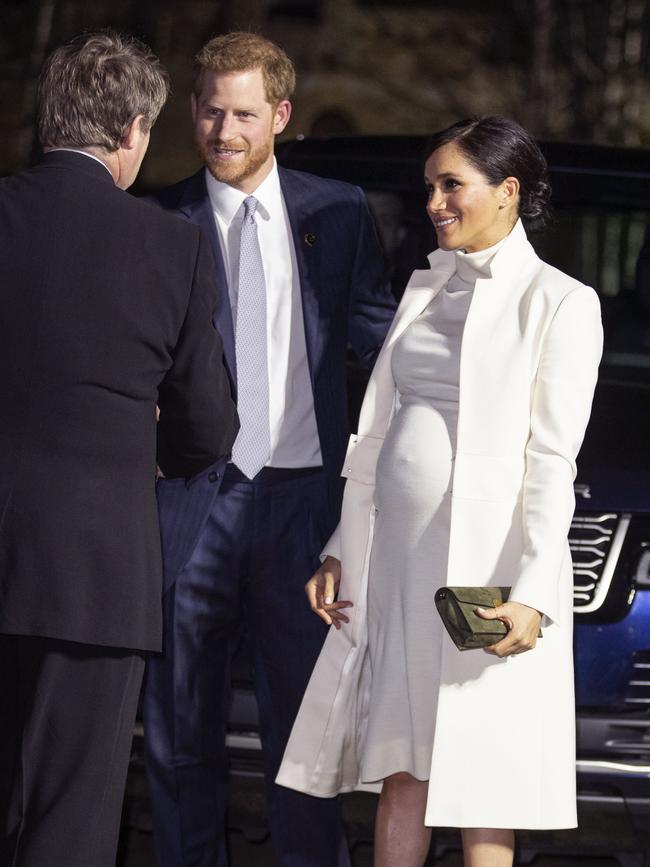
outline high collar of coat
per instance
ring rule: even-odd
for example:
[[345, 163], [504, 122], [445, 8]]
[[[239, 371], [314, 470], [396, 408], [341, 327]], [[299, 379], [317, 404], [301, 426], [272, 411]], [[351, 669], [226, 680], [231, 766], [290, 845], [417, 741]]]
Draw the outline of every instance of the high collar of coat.
[[[531, 267], [536, 262], [537, 257], [532, 246], [528, 240], [521, 219], [518, 219], [515, 225], [503, 244], [490, 263], [490, 276], [483, 279], [494, 281], [496, 285], [507, 285], [521, 280], [522, 272], [526, 270], [526, 266]], [[456, 259], [455, 252], [438, 249], [427, 256], [431, 271], [449, 278], [456, 271]]]
[[[437, 250], [429, 255], [430, 269], [416, 270], [412, 275], [390, 331], [370, 377], [358, 424], [358, 435], [384, 437], [394, 405], [394, 386], [391, 369], [392, 349], [400, 336], [408, 326], [427, 306], [435, 296], [446, 284], [457, 268], [454, 251]], [[491, 264], [491, 277], [481, 278], [476, 282], [481, 288], [474, 295], [473, 306], [477, 297], [485, 292], [489, 297], [496, 289], [500, 299], [506, 304], [508, 298], [516, 298], [518, 293], [512, 287], [519, 287], [519, 294], [525, 290], [540, 262], [528, 240], [521, 221], [517, 222], [506, 241], [496, 254]]]

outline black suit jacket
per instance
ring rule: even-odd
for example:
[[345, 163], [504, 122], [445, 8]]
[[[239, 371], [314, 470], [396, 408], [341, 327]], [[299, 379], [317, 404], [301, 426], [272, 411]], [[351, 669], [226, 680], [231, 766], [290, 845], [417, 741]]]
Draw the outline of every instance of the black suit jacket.
[[[161, 647], [161, 554], [155, 495], [156, 437], [159, 464], [167, 476], [193, 476], [230, 452], [236, 424], [220, 338], [212, 323], [215, 294], [212, 256], [198, 229], [117, 189], [104, 165], [82, 154], [54, 150], [32, 169], [0, 182], [0, 632], [146, 650]], [[160, 406], [160, 424], [156, 425], [156, 403]], [[169, 484], [186, 485], [183, 478]]]

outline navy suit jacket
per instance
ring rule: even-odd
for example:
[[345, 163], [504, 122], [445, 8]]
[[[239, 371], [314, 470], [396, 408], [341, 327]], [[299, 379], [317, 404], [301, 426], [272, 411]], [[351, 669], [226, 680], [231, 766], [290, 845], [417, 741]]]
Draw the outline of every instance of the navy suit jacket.
[[[327, 488], [327, 501], [321, 535], [324, 544], [339, 520], [343, 481], [340, 476], [349, 434], [347, 404], [347, 348], [349, 343], [362, 363], [372, 366], [394, 315], [395, 302], [385, 278], [383, 256], [363, 192], [358, 187], [309, 174], [279, 168], [280, 182], [290, 221], [299, 272], [308, 362]], [[158, 490], [166, 584], [170, 585], [189, 557], [205, 523], [218, 490], [225, 460], [188, 484], [174, 480], [159, 482]], [[236, 384], [234, 333], [225, 268], [205, 181], [203, 168], [195, 175], [159, 192], [154, 198], [165, 208], [200, 226], [210, 240], [217, 269], [219, 304], [214, 318], [223, 340], [226, 363], [231, 376]]]

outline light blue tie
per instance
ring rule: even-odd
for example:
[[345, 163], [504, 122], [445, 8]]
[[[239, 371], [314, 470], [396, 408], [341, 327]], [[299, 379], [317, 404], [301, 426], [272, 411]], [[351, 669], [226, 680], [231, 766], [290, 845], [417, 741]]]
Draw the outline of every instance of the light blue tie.
[[268, 461], [270, 454], [269, 387], [267, 347], [266, 285], [255, 217], [258, 202], [252, 195], [244, 199], [245, 212], [241, 232], [235, 339], [237, 374], [237, 405], [240, 422], [240, 429], [232, 451], [232, 461], [249, 478], [253, 478]]

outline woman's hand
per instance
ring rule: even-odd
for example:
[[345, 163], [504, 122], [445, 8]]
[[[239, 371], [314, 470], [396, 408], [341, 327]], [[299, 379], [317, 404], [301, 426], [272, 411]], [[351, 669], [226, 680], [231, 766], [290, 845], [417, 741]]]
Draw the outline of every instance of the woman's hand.
[[352, 607], [353, 603], [349, 601], [334, 601], [341, 578], [341, 564], [339, 560], [328, 555], [321, 566], [307, 583], [305, 589], [312, 610], [329, 625], [334, 625], [336, 629], [340, 629], [342, 622], [349, 622], [349, 618], [341, 611], [345, 608]]
[[540, 612], [522, 603], [514, 602], [507, 602], [502, 605], [492, 609], [477, 608], [476, 613], [484, 619], [489, 620], [500, 619], [508, 629], [507, 635], [497, 643], [482, 649], [486, 652], [495, 655], [501, 658], [525, 652], [534, 648], [537, 642], [541, 620]]

